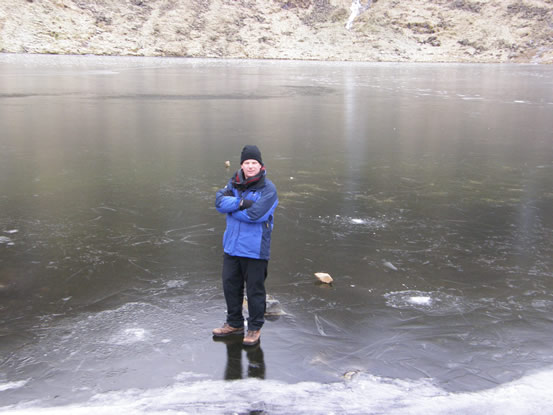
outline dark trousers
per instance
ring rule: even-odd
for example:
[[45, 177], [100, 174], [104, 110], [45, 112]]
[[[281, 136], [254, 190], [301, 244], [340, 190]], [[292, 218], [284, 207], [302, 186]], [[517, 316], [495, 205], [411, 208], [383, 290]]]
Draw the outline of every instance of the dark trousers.
[[248, 330], [260, 330], [264, 323], [264, 316], [266, 304], [265, 280], [267, 276], [268, 261], [259, 259], [240, 257], [224, 254], [222, 278], [223, 282], [223, 289], [227, 306], [227, 323], [233, 327], [243, 327], [244, 323], [244, 318], [242, 312], [244, 293], [245, 286], [248, 300]]

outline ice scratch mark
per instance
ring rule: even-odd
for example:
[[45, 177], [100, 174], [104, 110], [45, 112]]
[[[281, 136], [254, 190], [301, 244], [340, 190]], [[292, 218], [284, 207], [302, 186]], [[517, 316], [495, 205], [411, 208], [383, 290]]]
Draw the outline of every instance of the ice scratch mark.
[[11, 382], [0, 384], [0, 391], [4, 391], [12, 389], [16, 389], [24, 386], [28, 381], [29, 380], [25, 380], [21, 381]]
[[382, 263], [384, 264], [383, 265], [388, 268], [394, 271], [399, 271], [397, 270], [399, 269], [390, 262], [386, 261]]
[[319, 322], [323, 323], [340, 333], [341, 333], [345, 332], [343, 328], [342, 328], [336, 324], [322, 317], [317, 316], [317, 317], [319, 320]]
[[95, 208], [92, 208], [93, 211], [100, 210], [98, 209], [106, 210], [114, 212], [117, 212], [117, 209], [106, 206], [99, 206]]
[[173, 232], [180, 231], [189, 230], [194, 228], [203, 227], [209, 225], [206, 223], [201, 223], [203, 224], [198, 224], [186, 227], [180, 228], [171, 229], [167, 231], [165, 231], [166, 236], [167, 235]]
[[327, 335], [324, 330], [323, 327], [322, 323], [317, 315], [314, 315], [316, 327], [319, 334], [323, 336], [327, 336]]
[[135, 263], [133, 260], [129, 259], [128, 261], [133, 265], [138, 268], [150, 274], [152, 274], [153, 273], [149, 270]]

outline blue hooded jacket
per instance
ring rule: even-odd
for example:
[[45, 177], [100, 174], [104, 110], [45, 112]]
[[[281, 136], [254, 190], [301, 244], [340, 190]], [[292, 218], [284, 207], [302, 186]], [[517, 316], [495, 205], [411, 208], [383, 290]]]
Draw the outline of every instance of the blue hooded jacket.
[[[258, 259], [269, 260], [271, 235], [273, 227], [273, 215], [278, 202], [276, 187], [266, 176], [266, 172], [263, 167], [259, 179], [249, 183], [244, 179], [241, 169], [236, 173], [234, 177], [230, 179], [226, 187], [217, 191], [215, 205], [218, 212], [226, 214], [226, 228], [223, 238], [223, 246], [224, 252], [230, 255]], [[241, 199], [254, 201], [252, 205], [248, 208], [240, 210]]]

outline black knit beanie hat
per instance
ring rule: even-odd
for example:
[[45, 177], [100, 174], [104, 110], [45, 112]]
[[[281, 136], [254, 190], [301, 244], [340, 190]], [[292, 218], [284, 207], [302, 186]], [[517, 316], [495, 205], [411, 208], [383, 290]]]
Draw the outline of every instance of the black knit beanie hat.
[[246, 160], [251, 160], [249, 159], [257, 160], [262, 166], [263, 164], [261, 154], [261, 153], [258, 147], [254, 145], [246, 145], [243, 149], [241, 153], [240, 164], [241, 164]]

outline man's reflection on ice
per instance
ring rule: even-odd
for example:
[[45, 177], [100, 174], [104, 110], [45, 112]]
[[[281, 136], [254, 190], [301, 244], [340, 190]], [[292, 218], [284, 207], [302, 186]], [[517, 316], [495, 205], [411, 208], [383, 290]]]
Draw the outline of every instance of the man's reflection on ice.
[[224, 343], [227, 349], [227, 359], [224, 376], [225, 380], [232, 380], [243, 379], [243, 373], [242, 360], [243, 352], [244, 350], [248, 360], [247, 371], [247, 377], [254, 378], [265, 379], [265, 364], [263, 351], [260, 344], [253, 346], [243, 346], [242, 342], [243, 340], [242, 336], [230, 336], [222, 338], [213, 337], [214, 341]]

